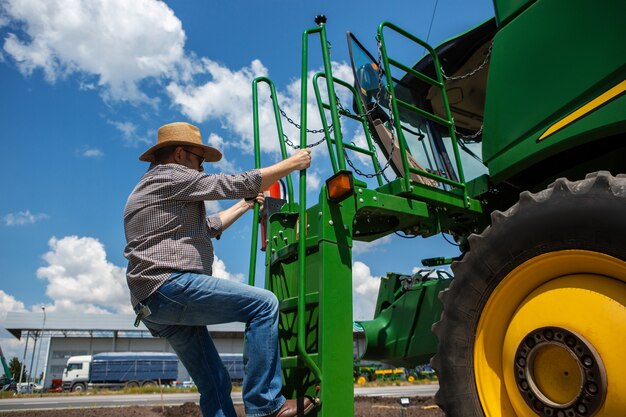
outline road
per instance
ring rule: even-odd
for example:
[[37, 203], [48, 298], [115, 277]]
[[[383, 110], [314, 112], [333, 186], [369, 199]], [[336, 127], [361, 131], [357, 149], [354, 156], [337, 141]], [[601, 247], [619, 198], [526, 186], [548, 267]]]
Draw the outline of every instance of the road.
[[[160, 394], [126, 395], [94, 395], [66, 396], [53, 396], [12, 398], [0, 400], [0, 412], [15, 411], [72, 408], [135, 406], [151, 406], [158, 405], [173, 406], [180, 405], [186, 402], [193, 402], [198, 403], [199, 393], [182, 393], [180, 394], [164, 394], [162, 400]], [[384, 387], [355, 387], [355, 396], [432, 396], [437, 392], [438, 385], [427, 385], [394, 386]], [[231, 393], [235, 404], [242, 404], [241, 391]]]

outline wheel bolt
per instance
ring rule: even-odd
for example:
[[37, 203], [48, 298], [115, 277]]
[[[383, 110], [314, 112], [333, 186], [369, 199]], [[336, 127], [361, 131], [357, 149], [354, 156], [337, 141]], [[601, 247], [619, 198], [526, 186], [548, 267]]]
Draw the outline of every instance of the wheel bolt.
[[597, 386], [593, 383], [589, 383], [587, 386], [587, 391], [592, 394], [596, 394], [598, 391], [598, 390]]

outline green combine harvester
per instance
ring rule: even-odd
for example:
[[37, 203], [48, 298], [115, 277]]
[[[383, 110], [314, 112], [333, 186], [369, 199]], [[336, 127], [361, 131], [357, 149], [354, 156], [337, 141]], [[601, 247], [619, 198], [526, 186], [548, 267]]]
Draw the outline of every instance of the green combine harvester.
[[[431, 269], [450, 263], [454, 277], [434, 272], [411, 274], [392, 273], [382, 279], [374, 319], [360, 323], [368, 340], [364, 358], [407, 368], [431, 362], [441, 385], [436, 400], [448, 417], [577, 417], [626, 415], [626, 113], [626, 3], [622, 1], [494, 0], [495, 17], [435, 48], [390, 22], [378, 26], [379, 54], [366, 52], [354, 35], [348, 34], [355, 84], [333, 77], [323, 17], [303, 33], [300, 146], [307, 147], [307, 116], [309, 41], [319, 38], [325, 69], [312, 78], [333, 172], [314, 203], [306, 207], [306, 170], [299, 175], [299, 201], [295, 201], [291, 178], [286, 179], [284, 200], [268, 198], [263, 213], [255, 208], [254, 221], [264, 226], [265, 286], [280, 298], [280, 332], [285, 395], [292, 398], [306, 394], [321, 399], [313, 414], [322, 417], [354, 416], [353, 389], [352, 248], [355, 241], [371, 242], [393, 233], [426, 238], [445, 233], [458, 243], [461, 254], [457, 259], [431, 258], [421, 262]], [[270, 90], [283, 159], [287, 156], [279, 104], [272, 80], [260, 77], [253, 82], [256, 164], [260, 167], [259, 86]], [[342, 122], [361, 125], [367, 144], [363, 147], [343, 141]], [[401, 63], [391, 38], [427, 52], [424, 57]], [[357, 176], [352, 159], [359, 153], [372, 159], [370, 183]], [[258, 234], [256, 225], [253, 230], [250, 284], [254, 284]], [[354, 97], [352, 103], [339, 103], [339, 90]]]

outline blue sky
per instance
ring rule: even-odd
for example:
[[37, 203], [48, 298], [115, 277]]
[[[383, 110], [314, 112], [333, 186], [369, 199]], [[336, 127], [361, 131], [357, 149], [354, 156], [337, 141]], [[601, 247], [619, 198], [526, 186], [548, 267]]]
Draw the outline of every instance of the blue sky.
[[[313, 16], [322, 13], [328, 17], [327, 29], [334, 67], [341, 78], [352, 81], [344, 32], [351, 31], [374, 53], [376, 26], [386, 19], [425, 39], [436, 7], [429, 42], [434, 45], [493, 16], [491, 0], [292, 1], [280, 0], [257, 1], [55, 0], [0, 0], [0, 131], [3, 153], [0, 211], [0, 324], [8, 311], [57, 311], [127, 313], [131, 312], [124, 277], [125, 264], [122, 213], [126, 198], [147, 166], [136, 158], [155, 141], [158, 126], [174, 121], [187, 121], [199, 125], [206, 142], [223, 149], [225, 161], [205, 168], [208, 172], [238, 172], [252, 167], [251, 79], [264, 74], [275, 80], [282, 106], [297, 121], [299, 117], [299, 93], [301, 36], [304, 29], [314, 27]], [[371, 314], [380, 276], [389, 271], [410, 273], [419, 265], [420, 258], [456, 255], [456, 249], [441, 238], [408, 240], [390, 237], [371, 245], [359, 245], [354, 252], [355, 314], [359, 319]], [[248, 270], [251, 214], [242, 218], [216, 244], [216, 276], [244, 280]], [[315, 200], [321, 182], [330, 175], [324, 146], [315, 149], [309, 176], [310, 202]], [[263, 164], [276, 162], [278, 143], [270, 122], [262, 123]], [[21, 355], [23, 346], [1, 329], [0, 342], [7, 356]], [[320, 70], [319, 47], [311, 47], [311, 71]], [[263, 115], [270, 119], [268, 94], [262, 92]], [[208, 209], [226, 208], [230, 202], [208, 203]], [[287, 127], [288, 136], [298, 139], [297, 131]], [[346, 128], [347, 139], [359, 134]], [[320, 126], [312, 114], [312, 128]]]

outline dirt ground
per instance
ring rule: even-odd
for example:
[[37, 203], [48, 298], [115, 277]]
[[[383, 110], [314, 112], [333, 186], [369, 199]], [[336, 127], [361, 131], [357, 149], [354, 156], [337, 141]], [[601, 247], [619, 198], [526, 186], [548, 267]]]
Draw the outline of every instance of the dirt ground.
[[[190, 402], [179, 406], [165, 407], [162, 411], [162, 407], [142, 407], [138, 406], [106, 408], [90, 408], [55, 410], [10, 412], [3, 414], [9, 417], [201, 417], [200, 410], [196, 404]], [[402, 417], [401, 408], [397, 398], [387, 397], [355, 397], [355, 417]], [[405, 417], [445, 417], [444, 412], [435, 405], [432, 398], [424, 397], [412, 397], [410, 401], [410, 406], [405, 409]], [[236, 405], [238, 417], [245, 417], [242, 405]]]

